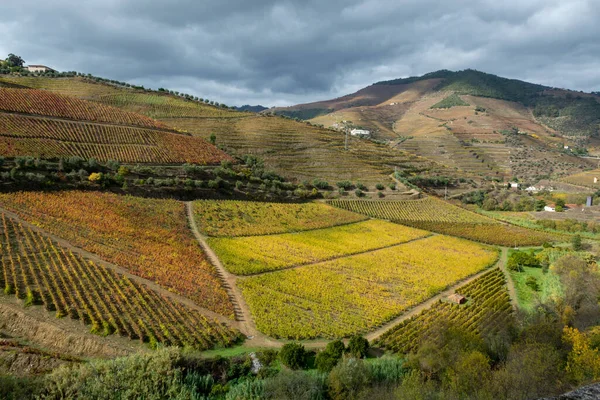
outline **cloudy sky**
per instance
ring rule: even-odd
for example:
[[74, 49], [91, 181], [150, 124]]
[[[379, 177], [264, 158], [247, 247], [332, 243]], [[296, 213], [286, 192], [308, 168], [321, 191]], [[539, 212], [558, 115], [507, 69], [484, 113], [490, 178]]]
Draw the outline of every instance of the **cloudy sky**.
[[260, 104], [269, 106], [293, 104], [331, 98], [346, 94], [377, 81], [421, 74], [441, 69], [474, 69], [552, 86], [588, 91], [600, 89], [600, 0], [299, 0], [281, 1], [259, 0], [0, 0], [0, 58], [11, 52], [23, 57], [27, 63], [48, 65], [59, 70], [73, 70], [157, 88], [163, 87], [196, 95], [231, 105]]

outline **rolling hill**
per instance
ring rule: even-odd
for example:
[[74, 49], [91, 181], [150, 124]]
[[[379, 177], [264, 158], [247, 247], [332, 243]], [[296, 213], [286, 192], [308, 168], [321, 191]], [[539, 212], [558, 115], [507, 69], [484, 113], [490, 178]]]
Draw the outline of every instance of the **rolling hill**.
[[369, 130], [374, 138], [388, 141], [393, 147], [478, 176], [535, 178], [554, 175], [563, 176], [589, 168], [589, 161], [574, 156], [586, 149], [594, 153], [600, 125], [600, 96], [558, 89], [470, 70], [454, 72], [443, 70], [420, 76], [379, 82], [349, 95], [334, 99], [282, 108], [274, 108], [264, 112], [284, 115], [339, 129], [363, 128]]
[[6, 157], [31, 156], [49, 159], [73, 157], [94, 158], [99, 161], [113, 160], [128, 163], [182, 164], [186, 162], [201, 164], [217, 164], [224, 160], [232, 160], [229, 156], [204, 140], [177, 132], [164, 124], [146, 116], [110, 106], [37, 89], [9, 88], [0, 88], [0, 156]]
[[[265, 167], [281, 175], [298, 182], [318, 179], [333, 183], [344, 180], [363, 183], [371, 187], [378, 183], [393, 183], [389, 175], [397, 168], [409, 174], [436, 175], [442, 174], [452, 176], [453, 171], [443, 171], [443, 166], [404, 151], [399, 151], [384, 144], [350, 138], [346, 150], [345, 135], [332, 130], [284, 118], [232, 110], [195, 101], [166, 93], [140, 90], [99, 83], [83, 77], [63, 78], [6, 76], [0, 78], [0, 87], [17, 92], [35, 89], [85, 101], [89, 104], [96, 104], [100, 107], [109, 106], [155, 119], [158, 128], [180, 133], [181, 149], [193, 148], [187, 145], [188, 135], [205, 139], [215, 136], [217, 145], [232, 155], [241, 157], [250, 154], [257, 156], [264, 160]], [[167, 156], [153, 156], [161, 164]], [[9, 154], [15, 154], [24, 151], [22, 147]], [[11, 141], [12, 148], [18, 147]]]

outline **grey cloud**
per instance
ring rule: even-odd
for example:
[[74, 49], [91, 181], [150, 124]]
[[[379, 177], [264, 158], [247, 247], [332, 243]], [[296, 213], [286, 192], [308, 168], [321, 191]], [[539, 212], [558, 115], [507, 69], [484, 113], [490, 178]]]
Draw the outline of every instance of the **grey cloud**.
[[0, 54], [17, 53], [29, 62], [49, 64], [63, 70], [76, 70], [153, 87], [166, 87], [230, 104], [261, 103], [267, 105], [286, 105], [342, 95], [380, 80], [425, 73], [443, 68], [455, 69], [474, 68], [501, 75], [545, 84], [582, 90], [599, 90], [600, 46], [597, 39], [600, 35], [600, 2], [593, 0], [508, 0], [501, 2], [490, 0], [361, 0], [334, 1], [298, 0], [279, 1], [269, 0], [244, 1], [152, 0], [56, 0], [23, 3], [10, 1], [0, 2]]

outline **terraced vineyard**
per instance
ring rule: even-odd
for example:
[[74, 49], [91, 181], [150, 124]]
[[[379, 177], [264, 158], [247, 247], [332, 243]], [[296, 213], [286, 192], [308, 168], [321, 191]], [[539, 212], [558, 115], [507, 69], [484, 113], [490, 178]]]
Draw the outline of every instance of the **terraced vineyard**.
[[317, 262], [395, 245], [428, 236], [428, 232], [382, 221], [369, 220], [352, 224], [297, 233], [292, 233], [276, 235], [230, 238], [209, 238], [209, 244], [229, 271], [238, 275], [246, 275], [282, 269], [294, 266]]
[[228, 237], [266, 235], [317, 229], [357, 222], [367, 219], [367, 217], [320, 203], [287, 204], [245, 201], [231, 201], [199, 200], [194, 203], [195, 219], [201, 231], [208, 236], [224, 236]]
[[533, 245], [540, 245], [546, 242], [566, 241], [563, 236], [502, 223], [492, 219], [469, 211], [432, 197], [428, 197], [420, 200], [392, 201], [331, 200], [329, 204], [351, 211], [364, 214], [374, 218], [386, 219], [398, 223], [421, 229], [464, 238], [488, 244], [507, 246], [520, 245], [524, 246]]
[[106, 335], [115, 333], [155, 345], [159, 343], [166, 345], [191, 346], [197, 349], [207, 349], [216, 345], [229, 346], [239, 339], [239, 333], [213, 320], [207, 318], [197, 311], [161, 295], [101, 265], [97, 265], [59, 246], [49, 238], [18, 223], [0, 213], [0, 261], [2, 269], [0, 284], [6, 294], [13, 294], [27, 305], [41, 304], [49, 311], [54, 311], [58, 318], [68, 316], [90, 326], [91, 333]]
[[506, 278], [500, 269], [494, 269], [456, 291], [467, 298], [469, 302], [465, 305], [457, 305], [443, 300], [416, 316], [406, 320], [388, 331], [375, 343], [395, 353], [407, 353], [416, 350], [420, 344], [427, 340], [435, 340], [436, 328], [440, 323], [449, 322], [476, 333], [487, 333], [492, 332], [496, 329], [505, 327], [512, 317], [512, 308], [509, 295], [506, 286]]
[[211, 105], [188, 100], [177, 96], [164, 93], [150, 93], [130, 88], [120, 88], [109, 84], [97, 83], [83, 77], [69, 78], [23, 77], [6, 76], [0, 78], [0, 87], [4, 85], [13, 85], [27, 88], [44, 89], [56, 93], [92, 101], [148, 116], [152, 118], [199, 117], [234, 117], [247, 116], [247, 114], [225, 109]]
[[170, 132], [127, 126], [106, 125], [42, 118], [13, 114], [0, 114], [0, 156], [13, 157], [26, 155], [50, 158], [77, 156], [85, 158], [94, 158], [100, 161], [115, 160], [128, 163], [142, 163], [181, 164], [185, 162], [199, 164], [217, 164], [223, 160], [232, 160], [229, 156], [212, 145], [201, 139]]
[[201, 306], [226, 316], [233, 317], [233, 307], [214, 269], [201, 250], [187, 225], [184, 203], [172, 200], [156, 200], [94, 192], [71, 191], [51, 193], [35, 192], [0, 193], [0, 206], [14, 211], [27, 221], [44, 228], [62, 238], [109, 261], [128, 269], [131, 273], [151, 280], [175, 292], [186, 296]]
[[[561, 180], [570, 184], [588, 187], [596, 189], [600, 188], [600, 169], [596, 169], [587, 171], [572, 175], [566, 177]], [[596, 177], [599, 182], [593, 182]]]
[[144, 116], [104, 105], [87, 102], [76, 98], [64, 96], [42, 90], [26, 89], [0, 88], [0, 110], [10, 112], [42, 115], [60, 118], [127, 125], [158, 129], [167, 129], [164, 124]]
[[165, 118], [231, 118], [247, 116], [246, 113], [238, 112], [217, 107], [165, 94], [133, 93], [121, 93], [117, 94], [109, 94], [98, 96], [94, 101], [142, 114], [156, 119]]
[[241, 156], [247, 154], [253, 154], [263, 159], [267, 168], [272, 169], [284, 176], [293, 177], [300, 181], [305, 180], [322, 179], [332, 184], [342, 180], [359, 181], [367, 185], [372, 189], [376, 183], [391, 182], [389, 176], [395, 167], [422, 172], [433, 170], [438, 167], [426, 160], [394, 150], [388, 146], [354, 138], [349, 138], [349, 151], [344, 151], [344, 134], [277, 117], [257, 116], [253, 115], [242, 118], [199, 118], [161, 119], [164, 123], [206, 139], [212, 134], [216, 134], [216, 144], [225, 146], [227, 153]]
[[435, 236], [383, 249], [308, 266], [239, 279], [238, 283], [249, 306], [258, 328], [263, 333], [279, 338], [306, 339], [320, 337], [337, 338], [371, 330], [392, 319], [407, 309], [432, 296], [458, 281], [492, 265], [499, 255], [495, 249], [452, 237]]
[[369, 201], [336, 199], [328, 202], [333, 206], [370, 216], [370, 217], [397, 221], [452, 222], [462, 222], [486, 224], [497, 224], [494, 220], [469, 211], [453, 205], [433, 197], [426, 197], [421, 199], [401, 201]]

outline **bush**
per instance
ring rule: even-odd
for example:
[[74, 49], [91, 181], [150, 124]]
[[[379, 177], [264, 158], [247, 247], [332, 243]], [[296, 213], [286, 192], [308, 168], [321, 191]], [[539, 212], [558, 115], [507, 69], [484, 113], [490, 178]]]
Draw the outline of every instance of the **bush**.
[[524, 267], [533, 267], [538, 268], [542, 266], [539, 260], [538, 260], [533, 252], [518, 251], [514, 251], [508, 259], [507, 266], [508, 269], [514, 271], [522, 271]]
[[327, 372], [331, 371], [342, 357], [345, 350], [345, 346], [341, 340], [336, 340], [327, 344], [326, 349], [317, 354], [315, 362], [317, 369], [322, 372]]
[[369, 370], [369, 374], [373, 382], [392, 384], [400, 382], [407, 371], [404, 367], [404, 360], [396, 357], [386, 357], [388, 356], [376, 359], [366, 365]]
[[356, 189], [355, 192], [356, 197], [363, 197], [364, 195], [363, 191], [360, 189]]
[[383, 184], [379, 183], [376, 184], [376, 189], [382, 191], [380, 190], [384, 190], [385, 188], [385, 186]]
[[583, 248], [581, 236], [578, 234], [576, 235], [574, 235], [572, 239], [572, 249], [575, 251], [579, 251]]
[[97, 183], [101, 181], [103, 177], [103, 174], [101, 173], [91, 173], [88, 178], [89, 181], [95, 183]]
[[306, 364], [306, 351], [303, 345], [296, 343], [292, 342], [284, 345], [281, 349], [279, 353], [279, 358], [282, 363], [289, 368], [293, 369], [297, 369], [304, 368]]
[[325, 390], [325, 375], [308, 373], [300, 371], [284, 371], [280, 372], [277, 376], [265, 380], [264, 387], [264, 398], [276, 400], [310, 400], [323, 399]]
[[369, 343], [367, 339], [359, 335], [354, 335], [350, 340], [348, 344], [347, 351], [349, 354], [356, 358], [364, 358], [367, 354], [369, 347]]
[[366, 186], [363, 184], [359, 182], [356, 185], [357, 188], [363, 191], [367, 191], [368, 190], [367, 186]]
[[362, 389], [366, 387], [370, 381], [370, 372], [362, 360], [351, 358], [342, 360], [329, 374], [328, 380], [329, 394], [333, 400], [351, 399], [355, 399]]
[[182, 383], [182, 372], [176, 366], [180, 360], [180, 353], [175, 349], [165, 349], [154, 352], [139, 354], [108, 361], [95, 361], [70, 367], [62, 367], [55, 370], [47, 376], [45, 389], [41, 399], [95, 399], [102, 400], [143, 398], [147, 400], [175, 398], [179, 395], [185, 394], [187, 390]]
[[325, 180], [314, 179], [313, 182], [313, 186], [319, 189], [323, 190], [328, 188], [329, 186], [328, 182], [324, 181]]
[[339, 189], [340, 188], [344, 190], [348, 190], [352, 188], [352, 182], [345, 180], [346, 181], [341, 181], [336, 183]]
[[394, 190], [398, 189], [397, 188], [397, 185], [394, 183], [392, 183], [388, 185], [389, 189]]
[[539, 291], [539, 286], [538, 282], [536, 278], [532, 276], [529, 276], [526, 280], [525, 284], [533, 290], [535, 291]]

